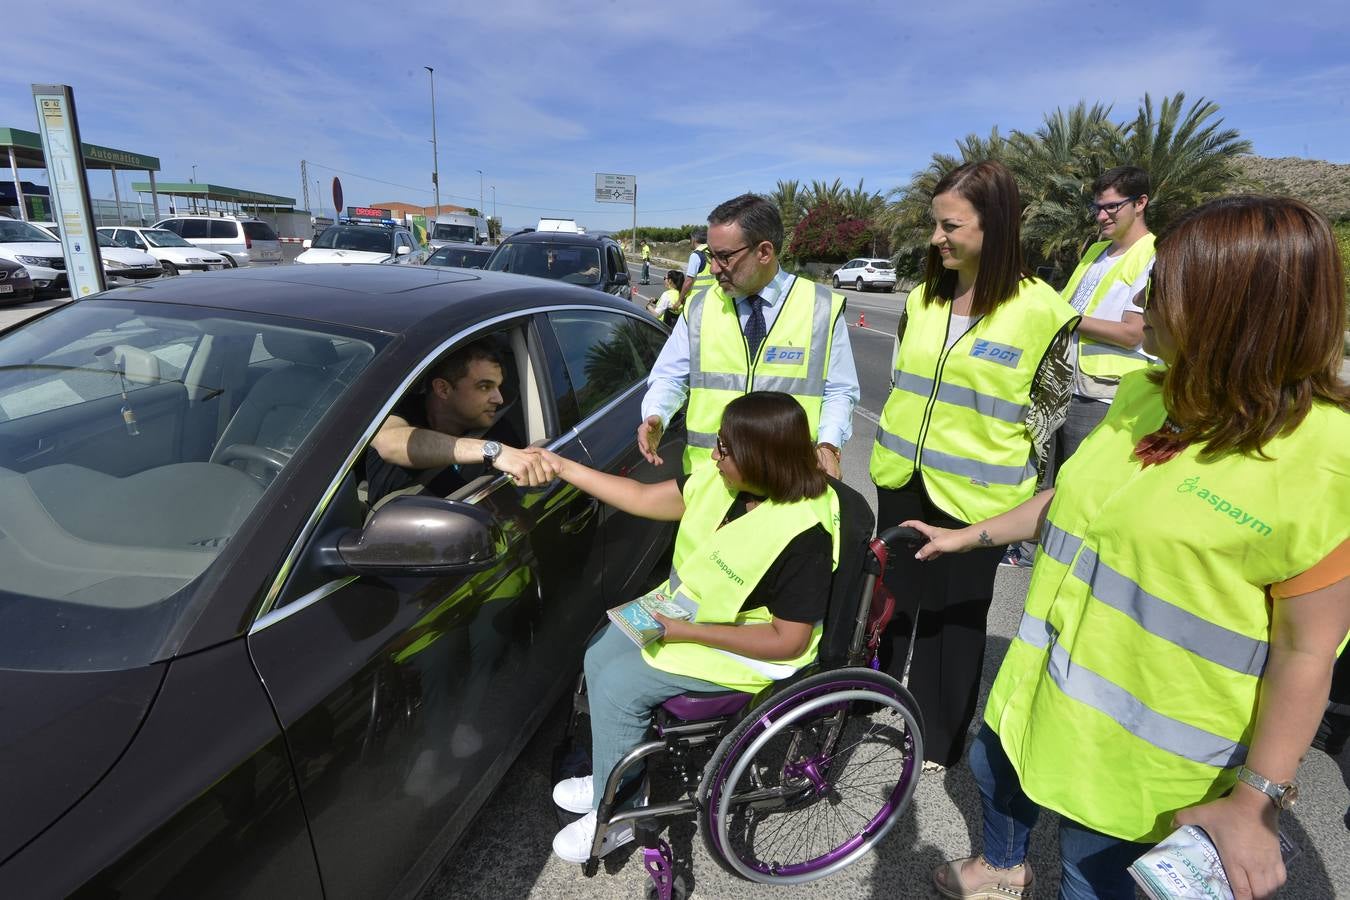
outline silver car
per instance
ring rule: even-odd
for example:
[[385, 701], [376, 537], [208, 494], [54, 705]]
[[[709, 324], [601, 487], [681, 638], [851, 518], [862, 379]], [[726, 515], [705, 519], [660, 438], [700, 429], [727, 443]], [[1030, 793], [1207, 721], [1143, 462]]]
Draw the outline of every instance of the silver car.
[[230, 267], [264, 266], [279, 265], [282, 261], [281, 242], [272, 226], [260, 219], [248, 217], [194, 215], [169, 218], [156, 223], [154, 227], [171, 231], [193, 245], [222, 256]]

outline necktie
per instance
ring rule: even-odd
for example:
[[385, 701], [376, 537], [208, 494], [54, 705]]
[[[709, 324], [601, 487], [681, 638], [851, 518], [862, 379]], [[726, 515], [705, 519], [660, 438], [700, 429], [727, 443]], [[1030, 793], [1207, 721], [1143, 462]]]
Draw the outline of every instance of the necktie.
[[764, 301], [758, 294], [747, 297], [751, 305], [751, 311], [747, 319], [744, 331], [748, 346], [750, 360], [754, 359], [758, 349], [766, 334], [766, 325], [762, 310]]

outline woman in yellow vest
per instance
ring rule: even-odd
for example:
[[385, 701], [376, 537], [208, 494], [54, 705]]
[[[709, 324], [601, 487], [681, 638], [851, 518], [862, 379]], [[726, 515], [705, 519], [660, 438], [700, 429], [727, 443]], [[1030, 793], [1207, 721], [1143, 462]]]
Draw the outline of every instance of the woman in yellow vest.
[[[934, 224], [923, 282], [908, 295], [900, 322], [890, 394], [882, 413], [869, 468], [878, 492], [878, 530], [915, 517], [955, 528], [1003, 512], [1033, 496], [1046, 445], [1063, 419], [1071, 388], [1070, 341], [1077, 314], [1049, 285], [1028, 275], [1020, 249], [1020, 202], [1015, 178], [1001, 163], [986, 161], [961, 166], [938, 181], [932, 202]], [[988, 545], [961, 561], [922, 567], [905, 555], [895, 558], [885, 577], [902, 606], [921, 610], [909, 684], [924, 716], [926, 771], [953, 765], [960, 760], [975, 708], [985, 643], [985, 622], [1004, 545]], [[899, 614], [891, 624], [883, 656], [892, 675], [901, 677], [913, 621]]]
[[1328, 222], [1296, 200], [1234, 196], [1210, 202], [1182, 218], [1160, 243], [1145, 306], [1145, 350], [1167, 362], [1167, 370], [1127, 374], [1107, 416], [1060, 472], [1057, 487], [1000, 516], [954, 531], [910, 521], [931, 538], [918, 554], [923, 559], [1039, 535], [1042, 544], [1020, 624], [993, 686], [969, 762], [984, 799], [983, 855], [946, 864], [933, 875], [941, 892], [948, 897], [1016, 897], [1032, 879], [1024, 864], [1029, 831], [1042, 807], [1061, 814], [1062, 897], [1134, 897], [1128, 864], [1180, 824], [1200, 826], [1216, 846], [1237, 897], [1268, 897], [1286, 878], [1277, 841], [1278, 814], [1297, 800], [1294, 776], [1326, 705], [1334, 660], [1350, 629], [1350, 388], [1339, 379], [1345, 318], [1340, 258]]
[[[751, 392], [729, 403], [722, 416], [712, 466], [701, 467], [691, 475], [654, 484], [609, 475], [540, 450], [556, 476], [624, 512], [658, 520], [679, 521], [670, 579], [657, 590], [694, 615], [689, 622], [657, 615], [665, 636], [642, 648], [611, 623], [591, 643], [584, 658], [592, 734], [593, 772], [601, 786], [621, 757], [644, 739], [653, 708], [666, 699], [692, 691], [739, 690], [753, 692], [792, 674], [815, 658], [838, 549], [838, 500], [818, 466], [814, 438], [801, 405], [787, 393]], [[560, 781], [552, 795], [561, 808], [586, 815], [558, 832], [553, 851], [567, 861], [586, 861], [596, 832], [597, 780], [587, 776]], [[603, 853], [632, 840], [632, 829], [608, 832]]]

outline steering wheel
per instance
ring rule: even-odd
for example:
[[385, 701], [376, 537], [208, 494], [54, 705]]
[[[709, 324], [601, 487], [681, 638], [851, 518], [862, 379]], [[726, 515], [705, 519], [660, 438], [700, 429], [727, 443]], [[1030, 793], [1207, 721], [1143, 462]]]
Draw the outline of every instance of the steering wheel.
[[269, 468], [273, 477], [282, 470], [291, 458], [291, 454], [274, 449], [251, 444], [237, 443], [224, 448], [216, 455], [215, 462], [222, 464], [227, 464], [235, 459], [262, 463]]

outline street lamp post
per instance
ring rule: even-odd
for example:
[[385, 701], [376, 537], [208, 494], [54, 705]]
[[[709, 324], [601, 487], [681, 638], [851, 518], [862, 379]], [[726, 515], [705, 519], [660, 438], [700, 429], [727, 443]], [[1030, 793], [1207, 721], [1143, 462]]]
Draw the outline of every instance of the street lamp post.
[[495, 185], [490, 186], [493, 199], [493, 220], [497, 221], [498, 227], [500, 230], [500, 222], [497, 218], [497, 206], [495, 189]]
[[423, 66], [429, 73], [430, 83], [432, 116], [433, 170], [433, 183], [435, 198], [436, 219], [440, 217], [440, 208], [438, 166], [438, 150], [436, 130], [436, 112], [434, 86], [434, 68], [429, 66]]
[[483, 171], [480, 169], [476, 170], [480, 177], [480, 196], [479, 215], [484, 216], [484, 208]]
[[[197, 212], [196, 195], [194, 194], [191, 198], [191, 205], [193, 213]], [[196, 173], [197, 165], [192, 163], [192, 176], [191, 181], [194, 185], [196, 182]]]

